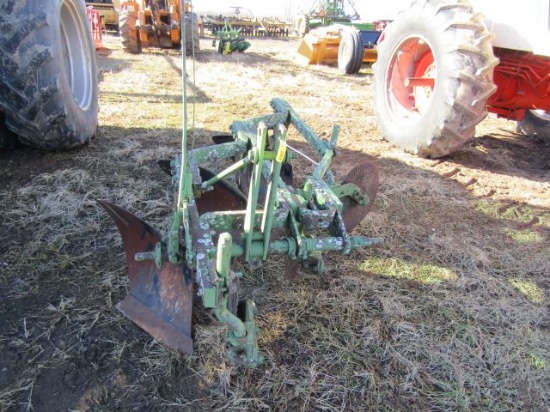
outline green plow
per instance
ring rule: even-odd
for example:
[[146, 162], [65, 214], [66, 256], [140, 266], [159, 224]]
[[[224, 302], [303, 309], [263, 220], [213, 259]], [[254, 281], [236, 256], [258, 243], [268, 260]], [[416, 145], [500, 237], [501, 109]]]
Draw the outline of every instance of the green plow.
[[[335, 126], [329, 140], [323, 140], [305, 123], [285, 100], [277, 98], [271, 101], [272, 113], [247, 120], [233, 121], [228, 136], [214, 136], [214, 145], [187, 150], [186, 104], [184, 108], [182, 152], [170, 161], [159, 162], [162, 169], [170, 174], [175, 194], [175, 207], [169, 226], [163, 234], [132, 213], [105, 200], [98, 200], [114, 221], [121, 235], [126, 255], [130, 285], [128, 295], [116, 306], [122, 313], [156, 339], [169, 347], [186, 354], [193, 353], [192, 322], [194, 294], [201, 299], [204, 308], [213, 312], [218, 320], [227, 325], [227, 356], [231, 362], [254, 368], [263, 361], [257, 341], [256, 304], [250, 300], [239, 300], [239, 273], [232, 269], [236, 260], [247, 263], [253, 270], [275, 254], [285, 256], [288, 274], [297, 275], [300, 267], [320, 273], [324, 272], [323, 252], [351, 253], [352, 249], [380, 244], [383, 239], [352, 235], [348, 232], [361, 222], [373, 204], [378, 186], [377, 167], [370, 161], [359, 163], [338, 183], [330, 169], [337, 143], [339, 127]], [[301, 189], [293, 186], [292, 160], [301, 153], [288, 144], [287, 137], [292, 127], [318, 155], [313, 172], [305, 178]], [[204, 166], [213, 164], [224, 166], [213, 172]], [[186, 81], [183, 75], [183, 96], [186, 103]]]
[[[202, 300], [203, 307], [213, 310], [217, 319], [228, 326], [228, 356], [231, 361], [251, 367], [257, 366], [262, 360], [257, 343], [258, 331], [254, 320], [256, 307], [252, 300], [238, 301], [238, 281], [241, 274], [231, 270], [232, 260], [241, 259], [254, 267], [274, 254], [284, 255], [289, 261], [289, 268], [296, 268], [299, 263], [320, 273], [324, 272], [322, 252], [336, 251], [346, 254], [357, 247], [365, 247], [381, 243], [381, 239], [350, 235], [348, 231], [360, 222], [373, 203], [378, 185], [377, 168], [369, 161], [356, 165], [340, 183], [336, 183], [330, 169], [338, 134], [338, 127], [334, 128], [330, 141], [321, 140], [298, 116], [288, 103], [281, 99], [273, 99], [271, 103], [275, 113], [245, 121], [234, 121], [231, 127], [232, 136], [219, 140], [220, 144], [194, 149], [171, 161], [169, 167], [176, 191], [177, 205], [170, 226], [164, 236], [129, 212], [106, 201], [99, 201], [115, 221], [122, 236], [129, 268], [130, 293], [117, 307], [138, 325], [165, 344], [184, 353], [192, 353], [192, 307], [193, 288]], [[301, 189], [290, 186], [292, 152], [288, 150], [287, 133], [292, 125], [317, 152], [321, 158]], [[201, 163], [233, 162], [230, 166], [215, 174], [201, 167]], [[236, 185], [232, 186], [225, 182], [231, 174]], [[311, 237], [312, 232], [327, 234], [323, 237]]]

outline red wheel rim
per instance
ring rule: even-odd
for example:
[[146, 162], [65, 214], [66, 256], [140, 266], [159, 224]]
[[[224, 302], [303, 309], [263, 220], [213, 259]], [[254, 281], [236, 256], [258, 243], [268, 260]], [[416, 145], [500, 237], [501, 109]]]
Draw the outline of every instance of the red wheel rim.
[[[413, 97], [415, 102], [415, 106], [420, 113], [424, 113], [427, 109], [430, 103], [435, 83], [436, 68], [434, 58], [431, 49], [428, 49], [417, 62], [412, 78], [409, 78], [409, 84], [413, 90]], [[419, 79], [427, 79], [423, 81]]]
[[386, 103], [392, 115], [406, 120], [415, 121], [429, 110], [436, 81], [436, 63], [431, 49], [426, 39], [419, 37], [409, 37], [402, 41], [393, 51], [386, 75]]

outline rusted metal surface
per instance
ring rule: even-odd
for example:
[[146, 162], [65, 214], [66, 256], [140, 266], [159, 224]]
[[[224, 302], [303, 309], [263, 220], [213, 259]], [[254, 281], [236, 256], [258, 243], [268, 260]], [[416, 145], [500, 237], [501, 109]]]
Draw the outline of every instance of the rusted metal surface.
[[191, 271], [182, 264], [172, 264], [165, 257], [159, 269], [154, 259], [140, 260], [139, 256], [157, 253], [160, 244], [160, 253], [163, 253], [160, 234], [149, 225], [125, 209], [103, 200], [98, 200], [99, 204], [107, 211], [117, 226], [121, 235], [127, 259], [130, 288], [129, 295], [117, 305], [117, 309], [152, 336], [168, 346], [187, 354], [191, 354], [193, 350], [191, 334], [191, 325], [193, 290]]
[[[202, 193], [200, 197], [196, 199], [196, 204], [200, 215], [208, 212], [221, 211], [242, 210], [246, 205], [246, 199], [240, 192], [223, 182], [218, 182], [213, 185], [213, 189]], [[205, 181], [216, 175], [208, 170], [203, 168], [200, 169], [201, 178]]]
[[343, 206], [342, 216], [347, 230], [350, 230], [359, 224], [371, 209], [375, 200], [379, 185], [379, 181], [378, 170], [375, 163], [369, 160], [359, 164], [352, 169], [343, 180], [343, 183], [352, 183], [358, 186], [368, 197], [368, 201], [366, 205], [359, 204], [355, 200], [348, 196], [341, 199]]

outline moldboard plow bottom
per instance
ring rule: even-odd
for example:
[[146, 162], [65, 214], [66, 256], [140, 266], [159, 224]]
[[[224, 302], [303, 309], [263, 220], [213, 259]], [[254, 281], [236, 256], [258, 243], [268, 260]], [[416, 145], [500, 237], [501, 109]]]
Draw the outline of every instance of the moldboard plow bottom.
[[[232, 123], [230, 136], [216, 137], [214, 145], [185, 151], [170, 162], [163, 161], [160, 166], [171, 174], [175, 189], [176, 206], [170, 224], [164, 235], [128, 211], [104, 200], [98, 200], [115, 222], [121, 234], [127, 258], [130, 287], [129, 295], [116, 306], [121, 312], [163, 344], [186, 354], [192, 353], [192, 300], [195, 289], [205, 308], [213, 311], [217, 319], [227, 325], [227, 354], [230, 361], [253, 368], [262, 361], [257, 342], [258, 331], [254, 319], [257, 305], [251, 300], [239, 301], [238, 280], [241, 274], [232, 270], [232, 261], [239, 258], [254, 268], [273, 254], [285, 255], [290, 263], [286, 265], [291, 272], [298, 264], [321, 273], [325, 270], [322, 254], [328, 251], [338, 251], [345, 254], [356, 248], [380, 244], [382, 239], [350, 235], [349, 230], [361, 222], [374, 202], [378, 186], [377, 167], [369, 161], [357, 164], [339, 184], [330, 169], [340, 129], [335, 125], [330, 141], [323, 140], [303, 122], [287, 102], [281, 99], [272, 99], [273, 114]], [[291, 161], [295, 155], [287, 143], [287, 132], [292, 125], [319, 156], [312, 174], [306, 177], [302, 188], [293, 188]], [[219, 172], [211, 172], [200, 165], [224, 163], [229, 165]]]

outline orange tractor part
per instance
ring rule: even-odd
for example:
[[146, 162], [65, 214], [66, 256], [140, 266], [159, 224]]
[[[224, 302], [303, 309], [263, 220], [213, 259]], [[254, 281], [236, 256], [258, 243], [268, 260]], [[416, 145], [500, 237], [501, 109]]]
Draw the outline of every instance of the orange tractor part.
[[151, 47], [173, 48], [181, 46], [182, 38], [181, 30], [182, 18], [185, 22], [186, 54], [200, 50], [198, 19], [197, 15], [190, 11], [190, 3], [185, 0], [167, 0], [160, 2], [146, 2], [146, 0], [126, 1], [121, 3], [118, 9], [119, 17], [119, 28], [122, 45], [124, 50], [131, 53], [140, 53], [142, 48]]
[[[179, 25], [172, 23], [181, 21], [182, 9], [182, 0], [169, 0], [167, 9], [159, 9], [154, 12], [150, 7], [147, 7], [145, 0], [139, 1], [127, 1], [121, 3], [121, 9], [133, 11], [137, 17], [136, 21], [136, 25], [140, 27], [139, 34], [140, 43], [145, 46], [152, 42], [154, 37], [152, 29], [154, 27], [161, 31], [161, 35], [157, 38], [161, 47], [172, 47], [181, 43], [181, 38]], [[187, 3], [184, 8], [187, 10]]]

